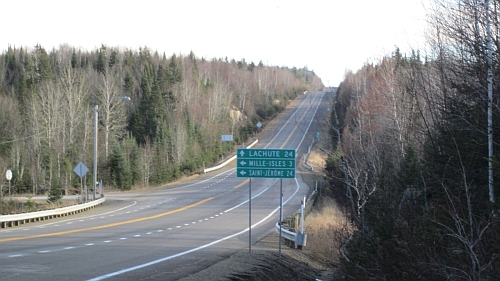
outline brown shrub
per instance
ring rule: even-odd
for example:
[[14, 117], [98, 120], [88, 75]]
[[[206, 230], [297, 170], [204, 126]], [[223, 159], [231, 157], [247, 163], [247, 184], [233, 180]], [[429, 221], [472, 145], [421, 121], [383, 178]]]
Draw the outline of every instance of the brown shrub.
[[308, 250], [322, 255], [331, 262], [335, 262], [338, 260], [339, 252], [339, 235], [343, 235], [346, 229], [350, 229], [349, 224], [344, 215], [333, 199], [324, 197], [319, 199], [314, 211], [307, 216], [305, 223], [305, 233], [307, 233], [307, 242], [306, 246]]

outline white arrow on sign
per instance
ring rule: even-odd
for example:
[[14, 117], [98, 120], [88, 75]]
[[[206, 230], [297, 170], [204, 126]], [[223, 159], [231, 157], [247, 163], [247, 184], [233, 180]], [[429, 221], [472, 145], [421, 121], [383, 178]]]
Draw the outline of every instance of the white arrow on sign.
[[242, 161], [239, 163], [243, 166], [245, 166], [247, 163], [248, 162]]
[[245, 152], [242, 150], [240, 150], [240, 156], [243, 156], [241, 157], [245, 156]]
[[241, 171], [240, 174], [244, 176], [246, 173], [245, 171]]

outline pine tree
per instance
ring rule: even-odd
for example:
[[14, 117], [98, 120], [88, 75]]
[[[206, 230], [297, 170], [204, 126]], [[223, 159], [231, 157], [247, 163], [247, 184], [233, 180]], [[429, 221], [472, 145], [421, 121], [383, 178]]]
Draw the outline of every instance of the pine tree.
[[98, 59], [96, 65], [96, 71], [100, 74], [106, 74], [106, 64], [105, 59], [106, 61], [105, 55], [103, 51], [100, 51], [98, 55]]
[[118, 55], [116, 51], [117, 50], [112, 50], [111, 53], [108, 65], [109, 65], [110, 68], [114, 66], [114, 65], [118, 63]]
[[124, 153], [120, 145], [114, 145], [113, 151], [110, 158], [110, 167], [111, 177], [114, 185], [123, 190], [127, 190], [131, 188], [132, 184], [132, 176], [130, 171], [130, 167], [128, 163], [125, 159]]
[[53, 183], [50, 188], [48, 197], [47, 202], [52, 203], [58, 203], [62, 198], [62, 192], [61, 187], [57, 184]]
[[132, 96], [134, 91], [134, 83], [133, 78], [128, 70], [125, 75], [124, 81], [123, 90], [126, 96]]
[[73, 49], [71, 60], [71, 65], [73, 69], [78, 67], [77, 55], [76, 54], [75, 49]]
[[156, 136], [157, 124], [156, 114], [155, 110], [154, 99], [152, 95], [152, 73], [145, 67], [141, 81], [141, 99], [139, 107], [140, 113], [141, 118], [142, 116], [142, 125], [144, 129], [144, 133], [145, 137], [151, 140], [154, 140]]
[[51, 79], [52, 75], [52, 67], [51, 62], [49, 56], [45, 50], [44, 48], [37, 44], [35, 47], [35, 51], [34, 56], [35, 64], [36, 82], [39, 83], [43, 81], [46, 81]]
[[175, 54], [173, 54], [170, 60], [168, 68], [168, 73], [169, 81], [170, 85], [174, 85], [176, 83], [181, 82], [183, 78], [182, 75], [182, 69], [181, 71], [179, 64], [178, 66], [177, 58]]
[[253, 71], [255, 67], [255, 65], [252, 61], [248, 66], [248, 70], [251, 72], [253, 72]]
[[129, 124], [128, 129], [135, 138], [137, 143], [139, 144], [143, 144], [147, 141], [146, 140], [144, 133], [144, 128], [142, 124], [142, 120], [140, 111], [136, 109], [132, 114], [129, 120]]

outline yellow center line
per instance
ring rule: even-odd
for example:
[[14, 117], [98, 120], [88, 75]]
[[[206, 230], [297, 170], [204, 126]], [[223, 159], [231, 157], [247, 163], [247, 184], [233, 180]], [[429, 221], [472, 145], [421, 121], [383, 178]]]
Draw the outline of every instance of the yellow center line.
[[[295, 131], [298, 127], [298, 125], [304, 118], [307, 112], [307, 110], [306, 110], [300, 119], [299, 122], [297, 122], [293, 130], [289, 135], [287, 139], [283, 143], [280, 148], [283, 149], [286, 145]], [[310, 105], [309, 104], [308, 109], [312, 106]]]
[[74, 233], [94, 230], [101, 229], [123, 225], [153, 219], [183, 211], [205, 203], [215, 198], [212, 197], [205, 199], [187, 206], [186, 206], [170, 211], [147, 217], [140, 218], [126, 221], [109, 224], [92, 227], [70, 230], [66, 231], [35, 235], [9, 238], [1, 239], [0, 243], [14, 241], [24, 240], [37, 238], [57, 236]]
[[249, 182], [249, 179], [246, 179], [246, 180], [239, 184], [234, 187], [235, 189], [240, 187]]

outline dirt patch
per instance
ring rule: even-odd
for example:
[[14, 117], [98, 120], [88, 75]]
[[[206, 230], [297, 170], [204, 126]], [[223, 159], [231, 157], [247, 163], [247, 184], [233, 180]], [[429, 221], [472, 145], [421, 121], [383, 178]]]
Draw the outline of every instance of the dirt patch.
[[185, 281], [215, 280], [234, 281], [256, 281], [279, 280], [332, 280], [330, 279], [322, 279], [331, 277], [333, 273], [333, 265], [327, 262], [324, 258], [309, 251], [304, 251], [282, 247], [281, 259], [277, 248], [276, 247], [279, 238], [277, 234], [273, 233], [256, 243], [252, 248], [251, 254], [246, 251], [240, 251], [232, 255], [226, 259], [204, 270], [180, 280]]

